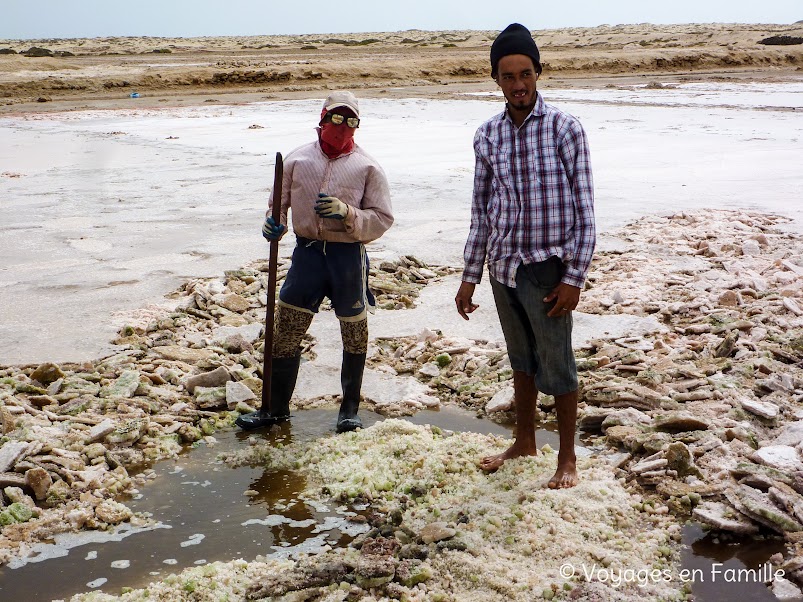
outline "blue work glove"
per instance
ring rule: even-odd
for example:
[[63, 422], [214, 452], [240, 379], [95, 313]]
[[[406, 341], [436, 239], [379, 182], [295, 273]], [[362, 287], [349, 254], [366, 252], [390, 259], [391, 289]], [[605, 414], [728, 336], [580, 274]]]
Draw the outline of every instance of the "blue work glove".
[[336, 197], [329, 196], [324, 193], [320, 193], [319, 197], [316, 201], [316, 205], [315, 210], [318, 215], [325, 218], [344, 219], [348, 214], [348, 205], [344, 203]]
[[262, 235], [269, 241], [280, 240], [285, 233], [287, 228], [282, 224], [275, 224], [272, 216], [268, 216], [265, 221], [262, 227]]

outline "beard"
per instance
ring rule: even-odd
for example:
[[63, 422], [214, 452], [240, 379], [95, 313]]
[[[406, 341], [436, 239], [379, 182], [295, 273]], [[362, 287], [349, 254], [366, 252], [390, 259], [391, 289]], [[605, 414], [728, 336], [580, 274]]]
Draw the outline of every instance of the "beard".
[[534, 89], [532, 92], [520, 97], [510, 97], [506, 99], [513, 108], [517, 110], [521, 110], [532, 109], [536, 102], [537, 94]]

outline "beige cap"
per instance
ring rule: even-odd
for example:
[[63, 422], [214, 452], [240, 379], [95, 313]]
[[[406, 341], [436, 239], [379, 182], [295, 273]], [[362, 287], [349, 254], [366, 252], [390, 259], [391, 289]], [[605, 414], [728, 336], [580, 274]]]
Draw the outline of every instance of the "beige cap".
[[345, 107], [353, 111], [356, 116], [359, 117], [359, 107], [357, 99], [351, 92], [345, 91], [337, 91], [331, 93], [325, 100], [323, 107], [326, 111], [329, 111], [339, 107]]

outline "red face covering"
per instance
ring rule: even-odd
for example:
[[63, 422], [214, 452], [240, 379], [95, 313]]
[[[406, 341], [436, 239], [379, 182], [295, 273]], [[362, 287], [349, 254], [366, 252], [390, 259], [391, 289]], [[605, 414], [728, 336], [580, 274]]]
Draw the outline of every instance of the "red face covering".
[[[334, 159], [351, 151], [354, 144], [353, 138], [355, 129], [349, 127], [345, 122], [340, 125], [335, 125], [330, 122], [321, 123], [319, 130], [319, 140], [322, 151], [331, 159]], [[327, 111], [324, 109], [321, 115], [321, 120], [325, 116]]]

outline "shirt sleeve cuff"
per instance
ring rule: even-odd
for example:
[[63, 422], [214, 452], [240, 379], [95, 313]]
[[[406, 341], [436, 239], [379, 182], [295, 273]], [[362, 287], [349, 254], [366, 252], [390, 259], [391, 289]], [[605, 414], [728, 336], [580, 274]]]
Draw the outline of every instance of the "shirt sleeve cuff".
[[579, 270], [569, 267], [568, 266], [562, 278], [561, 282], [578, 288], [583, 289], [585, 280], [585, 275]]
[[481, 282], [482, 274], [482, 269], [478, 273], [476, 270], [472, 270], [465, 268], [461, 280], [468, 283], [473, 284], [478, 284]]

